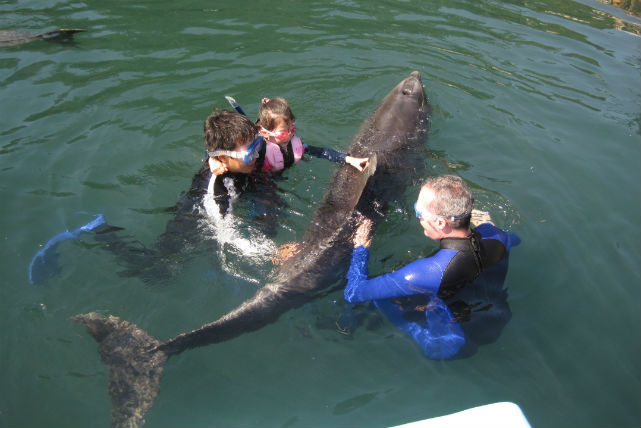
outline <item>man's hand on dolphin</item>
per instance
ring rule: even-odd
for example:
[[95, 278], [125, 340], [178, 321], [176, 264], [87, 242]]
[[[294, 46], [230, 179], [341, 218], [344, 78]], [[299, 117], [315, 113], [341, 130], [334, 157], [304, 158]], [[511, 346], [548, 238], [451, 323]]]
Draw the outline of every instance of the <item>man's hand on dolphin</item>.
[[371, 244], [371, 239], [370, 235], [373, 223], [369, 218], [362, 216], [360, 222], [359, 226], [355, 232], [353, 241], [354, 243], [354, 247], [362, 246], [368, 248]]
[[298, 253], [301, 249], [299, 242], [290, 242], [284, 244], [280, 246], [277, 253], [272, 259], [272, 263], [277, 266], [284, 264], [286, 261]]
[[476, 209], [473, 209], [471, 215], [471, 223], [475, 226], [477, 226], [484, 223], [488, 223], [494, 225], [492, 221], [490, 213], [488, 211], [484, 211]]

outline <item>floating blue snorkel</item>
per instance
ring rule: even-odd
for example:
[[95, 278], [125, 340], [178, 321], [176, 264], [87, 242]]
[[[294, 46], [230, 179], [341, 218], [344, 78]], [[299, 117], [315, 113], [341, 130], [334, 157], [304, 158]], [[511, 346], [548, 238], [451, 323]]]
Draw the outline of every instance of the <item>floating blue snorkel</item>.
[[28, 268], [29, 282], [32, 284], [41, 283], [50, 275], [49, 272], [54, 271], [56, 259], [55, 248], [58, 244], [66, 240], [75, 238], [83, 232], [88, 232], [105, 223], [103, 214], [97, 214], [95, 219], [71, 232], [67, 230], [56, 235], [49, 240], [35, 255], [31, 261]]

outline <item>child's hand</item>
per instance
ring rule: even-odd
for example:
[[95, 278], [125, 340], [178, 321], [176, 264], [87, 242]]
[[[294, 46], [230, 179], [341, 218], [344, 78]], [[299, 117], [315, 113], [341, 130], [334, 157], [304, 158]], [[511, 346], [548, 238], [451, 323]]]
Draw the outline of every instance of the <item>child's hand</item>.
[[357, 169], [357, 170], [361, 172], [365, 169], [366, 169], [369, 164], [369, 158], [356, 158], [348, 155], [345, 159], [345, 162], [350, 165]]
[[211, 173], [216, 176], [223, 174], [228, 171], [226, 167], [223, 163], [216, 159], [211, 157], [209, 157], [208, 161]]
[[360, 224], [355, 233], [353, 241], [355, 248], [361, 246], [368, 248], [371, 244], [370, 232], [373, 224], [371, 220], [363, 216]]

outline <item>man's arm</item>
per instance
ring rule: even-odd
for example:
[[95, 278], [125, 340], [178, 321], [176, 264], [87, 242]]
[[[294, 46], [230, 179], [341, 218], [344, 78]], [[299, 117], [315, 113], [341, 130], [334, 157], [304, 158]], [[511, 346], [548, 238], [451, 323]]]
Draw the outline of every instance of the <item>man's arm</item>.
[[432, 296], [425, 312], [427, 327], [415, 322], [410, 321], [405, 318], [401, 309], [390, 300], [378, 300], [374, 302], [377, 308], [382, 311], [392, 323], [412, 337], [419, 346], [425, 356], [431, 359], [443, 359], [450, 358], [457, 354], [466, 341], [462, 328], [455, 320], [451, 312], [445, 303], [436, 296]]

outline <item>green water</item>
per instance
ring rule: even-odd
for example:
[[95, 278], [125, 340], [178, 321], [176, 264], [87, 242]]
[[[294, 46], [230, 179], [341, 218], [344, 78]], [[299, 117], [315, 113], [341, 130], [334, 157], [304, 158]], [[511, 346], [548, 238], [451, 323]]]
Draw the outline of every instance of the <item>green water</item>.
[[[234, 95], [252, 117], [262, 96], [285, 96], [293, 106], [299, 135], [308, 143], [345, 151], [365, 117], [391, 88], [413, 70], [419, 70], [434, 111], [425, 162], [431, 172], [460, 174], [472, 185], [480, 207], [491, 211], [498, 225], [516, 231], [524, 242], [513, 250], [507, 281], [512, 317], [497, 342], [480, 348], [472, 358], [450, 361], [427, 361], [413, 343], [387, 323], [377, 330], [357, 329], [351, 337], [340, 334], [332, 325], [342, 304], [340, 291], [281, 317], [278, 323], [222, 344], [187, 352], [169, 361], [157, 401], [146, 417], [148, 427], [310, 427], [390, 426], [499, 401], [517, 402], [535, 427], [638, 427], [641, 422], [641, 313], [640, 302], [641, 228], [641, 44], [638, 36], [614, 29], [615, 21], [592, 1], [304, 1], [205, 2], [199, 1], [79, 2], [61, 1], [0, 2], [0, 27], [42, 32], [60, 27], [88, 29], [69, 44], [43, 42], [0, 48], [0, 237], [2, 244], [0, 295], [0, 426], [21, 427], [109, 426], [107, 368], [101, 364], [94, 340], [67, 317], [96, 309], [134, 322], [161, 340], [213, 320], [252, 294], [265, 280], [270, 257], [191, 250], [174, 261], [175, 274], [156, 283], [118, 275], [123, 263], [97, 246], [89, 235], [59, 246], [60, 271], [44, 285], [29, 285], [26, 268], [37, 249], [56, 233], [77, 228], [98, 212], [144, 244], [151, 244], [172, 216], [165, 212], [187, 188], [203, 157], [202, 122], [213, 108], [227, 108], [223, 95]], [[421, 183], [400, 192], [375, 236], [370, 272], [386, 272], [429, 252], [435, 246], [423, 238], [411, 208]], [[280, 185], [287, 208], [272, 245], [299, 239], [327, 187], [334, 165], [313, 159], [288, 171]]]

